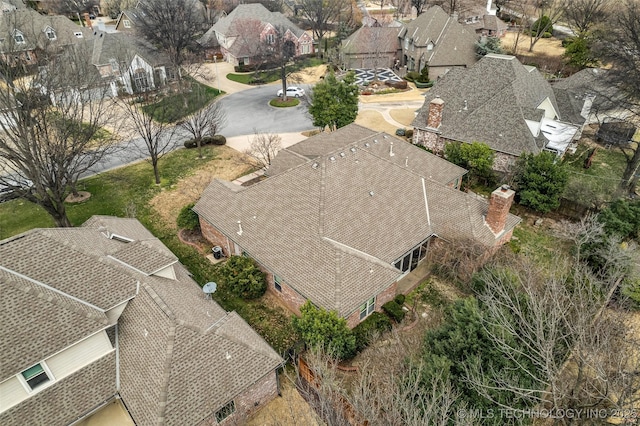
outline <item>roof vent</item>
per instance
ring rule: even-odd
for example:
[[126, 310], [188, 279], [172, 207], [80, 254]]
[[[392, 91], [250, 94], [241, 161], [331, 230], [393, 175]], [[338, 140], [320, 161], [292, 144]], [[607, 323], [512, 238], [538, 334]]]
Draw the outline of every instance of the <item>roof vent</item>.
[[374, 195], [374, 191], [370, 191], [369, 194], [372, 198]]
[[315, 162], [312, 164], [312, 168], [315, 169], [319, 168], [318, 167], [318, 163], [316, 162]]
[[408, 167], [408, 157], [406, 157], [405, 160], [405, 167]]
[[388, 139], [388, 137], [385, 133], [383, 136], [384, 139]]
[[241, 225], [241, 221], [239, 220], [238, 219], [237, 223], [239, 227], [239, 230], [237, 232], [238, 235], [242, 236], [243, 232], [242, 226]]
[[376, 139], [374, 139], [374, 143], [376, 144], [380, 142]]
[[337, 159], [333, 156], [331, 156], [330, 159], [332, 162], [335, 162], [336, 160]]
[[370, 145], [367, 141], [364, 145], [366, 146], [364, 147], [368, 147], [366, 148], [370, 147]]
[[390, 157], [396, 156], [395, 155], [393, 151], [393, 142], [390, 142], [390, 149], [389, 153]]
[[356, 152], [356, 148], [355, 147], [351, 147], [350, 150], [353, 154], [354, 153]]
[[345, 153], [344, 152], [340, 152], [339, 156], [340, 154], [340, 157], [344, 157], [343, 158], [345, 157]]
[[465, 111], [468, 110], [468, 102], [465, 98], [464, 103], [463, 111], [464, 109]]

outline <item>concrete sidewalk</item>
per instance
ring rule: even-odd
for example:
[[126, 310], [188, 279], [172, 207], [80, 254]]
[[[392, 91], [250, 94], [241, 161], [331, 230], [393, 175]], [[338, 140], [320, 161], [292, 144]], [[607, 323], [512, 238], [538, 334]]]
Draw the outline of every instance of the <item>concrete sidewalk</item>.
[[[251, 134], [252, 135], [245, 135], [227, 138], [226, 145], [240, 152], [243, 152], [249, 149], [251, 142], [255, 135]], [[285, 148], [290, 146], [307, 138], [301, 133], [280, 133], [278, 134], [281, 138], [281, 148]]]

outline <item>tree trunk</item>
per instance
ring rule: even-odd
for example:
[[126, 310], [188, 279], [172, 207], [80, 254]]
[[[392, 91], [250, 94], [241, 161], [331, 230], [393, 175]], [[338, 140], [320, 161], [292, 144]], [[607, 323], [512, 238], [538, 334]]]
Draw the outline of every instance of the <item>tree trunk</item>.
[[158, 159], [156, 158], [157, 159], [152, 159], [152, 164], [154, 172], [155, 182], [156, 185], [159, 185], [161, 181], [160, 178], [158, 163]]
[[199, 158], [202, 159], [204, 158], [202, 150], [202, 138], [200, 137], [198, 138], [196, 138], [197, 145]]
[[53, 219], [55, 223], [56, 227], [72, 227], [72, 225], [66, 214], [66, 208], [63, 201], [48, 200], [45, 202], [38, 203]]
[[619, 186], [620, 190], [630, 195], [635, 193], [636, 187], [638, 181], [640, 170], [640, 147], [637, 147], [632, 157], [627, 159], [627, 164], [624, 172]]

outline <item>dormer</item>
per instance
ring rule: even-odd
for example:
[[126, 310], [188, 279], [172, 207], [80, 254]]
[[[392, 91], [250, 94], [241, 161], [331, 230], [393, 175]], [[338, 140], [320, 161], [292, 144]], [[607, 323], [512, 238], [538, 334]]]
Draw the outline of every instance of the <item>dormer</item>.
[[47, 40], [52, 41], [56, 40], [57, 38], [55, 30], [52, 27], [48, 26], [44, 29], [43, 33], [44, 32], [47, 39]]
[[426, 47], [427, 51], [432, 51], [434, 47], [434, 43], [430, 41], [427, 45]]
[[13, 36], [15, 43], [20, 44], [25, 44], [26, 42], [26, 40], [22, 32], [16, 29], [14, 32]]

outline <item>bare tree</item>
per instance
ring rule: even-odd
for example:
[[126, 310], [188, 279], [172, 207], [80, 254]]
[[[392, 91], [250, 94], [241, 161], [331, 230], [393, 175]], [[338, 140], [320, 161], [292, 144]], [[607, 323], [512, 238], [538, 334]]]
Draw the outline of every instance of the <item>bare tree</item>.
[[[28, 23], [20, 25], [22, 37], [37, 47], [37, 53], [27, 54], [17, 42], [13, 34], [6, 34], [3, 46], [5, 53], [2, 58], [1, 72], [6, 82], [0, 91], [0, 183], [18, 191], [28, 200], [41, 206], [54, 220], [57, 226], [71, 226], [66, 211], [65, 198], [75, 190], [78, 179], [118, 148], [113, 133], [103, 131], [103, 126], [117, 127], [109, 94], [109, 87], [102, 80], [96, 69], [86, 60], [88, 45], [80, 43], [62, 50], [55, 48], [46, 40], [41, 28], [37, 28], [27, 31]], [[5, 14], [2, 19], [17, 19], [17, 14]], [[29, 70], [33, 73], [23, 78], [23, 74]]]
[[203, 138], [213, 136], [226, 124], [226, 114], [219, 102], [213, 101], [184, 120], [178, 123], [178, 127], [191, 134], [197, 145], [200, 158], [204, 158], [202, 152], [202, 142]]
[[303, 17], [308, 21], [312, 28], [315, 37], [319, 42], [324, 38], [325, 34], [329, 31], [332, 24], [342, 21], [343, 22], [350, 21], [355, 14], [354, 7], [357, 8], [352, 0], [300, 0], [298, 3], [299, 9]]
[[135, 139], [129, 143], [135, 149], [148, 156], [148, 160], [152, 165], [154, 173], [155, 183], [160, 184], [159, 160], [166, 154], [177, 147], [177, 141], [174, 137], [176, 128], [165, 120], [167, 113], [167, 108], [165, 104], [157, 102], [146, 93], [134, 99], [128, 98], [119, 98], [118, 103], [119, 108], [126, 122], [125, 126], [130, 132], [139, 136], [144, 144], [144, 146], [135, 145]]
[[586, 35], [594, 26], [605, 22], [607, 15], [609, 2], [606, 0], [564, 0], [562, 4], [563, 14], [563, 20], [579, 35]]
[[143, 0], [138, 3], [138, 14], [137, 31], [146, 39], [154, 45], [167, 53], [174, 65], [179, 68], [185, 61], [188, 48], [193, 45], [193, 40], [204, 31], [205, 13], [204, 8], [198, 0]]
[[[631, 112], [631, 121], [635, 122], [636, 126], [640, 125], [640, 61], [638, 61], [638, 52], [640, 52], [640, 0], [624, 0], [610, 12], [610, 24], [602, 31], [598, 32], [598, 37], [601, 41], [596, 48], [603, 61], [612, 65], [606, 74], [606, 79], [611, 86], [616, 88], [624, 95], [624, 99], [617, 100], [617, 104]], [[622, 192], [629, 194], [635, 194], [637, 185], [640, 178], [640, 148], [636, 147], [634, 149], [630, 147], [623, 150], [627, 160], [627, 165], [623, 174], [619, 187]], [[607, 93], [597, 93], [605, 98], [609, 97]]]
[[529, 52], [532, 52], [535, 45], [545, 34], [551, 32], [553, 26], [562, 18], [564, 10], [561, 0], [537, 0], [534, 5], [536, 10], [538, 26], [530, 31], [530, 39]]
[[[484, 329], [504, 357], [519, 366], [519, 375], [506, 374], [502, 371], [493, 371], [478, 363], [465, 366], [470, 384], [480, 394], [502, 408], [517, 411], [518, 407], [511, 406], [493, 397], [496, 391], [506, 392], [512, 395], [526, 407], [536, 407], [551, 410], [573, 410], [619, 408], [633, 408], [638, 402], [637, 390], [640, 385], [640, 364], [637, 357], [638, 337], [627, 329], [624, 309], [606, 309], [612, 294], [622, 279], [621, 270], [612, 265], [607, 274], [595, 275], [579, 258], [580, 248], [574, 263], [559, 262], [552, 268], [541, 269], [525, 261], [494, 267], [481, 272], [479, 279], [486, 287], [479, 297], [484, 307], [482, 320]], [[589, 228], [596, 225], [584, 221], [576, 241], [578, 247], [589, 243], [600, 231]], [[614, 262], [616, 256], [629, 256], [621, 253], [619, 243], [617, 253], [611, 253], [610, 260]], [[560, 418], [560, 423], [571, 422], [570, 417]]]
[[277, 153], [281, 148], [281, 137], [276, 134], [270, 134], [258, 133], [256, 132], [250, 144], [250, 147], [244, 151], [244, 153], [250, 164], [255, 168], [266, 169], [270, 166]]

